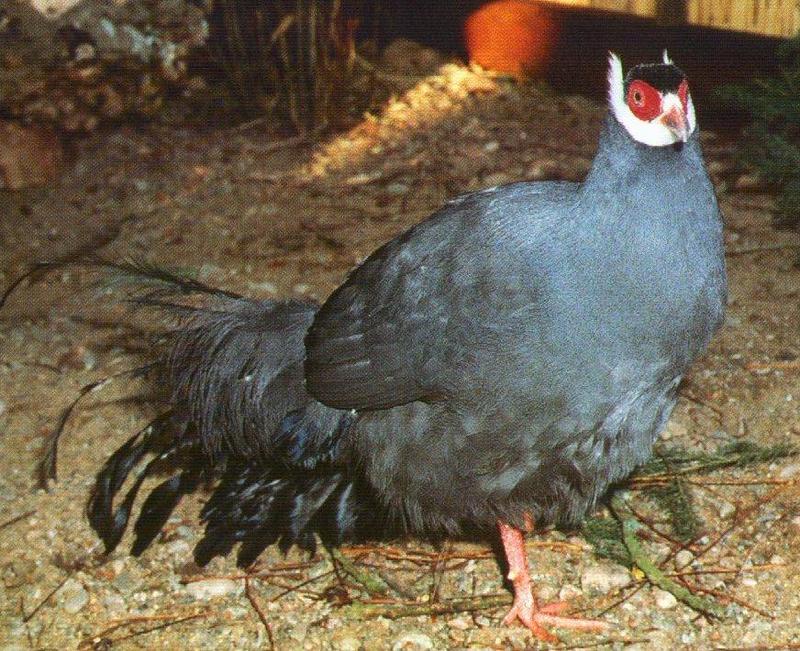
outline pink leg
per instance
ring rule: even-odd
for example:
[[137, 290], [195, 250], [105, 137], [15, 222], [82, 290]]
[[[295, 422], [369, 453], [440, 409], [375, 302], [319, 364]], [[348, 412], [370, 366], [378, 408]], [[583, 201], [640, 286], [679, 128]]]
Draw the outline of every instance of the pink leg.
[[[511, 624], [518, 619], [539, 639], [546, 641], [557, 641], [556, 637], [545, 629], [543, 625], [586, 631], [605, 631], [609, 625], [605, 622], [589, 619], [565, 617], [561, 615], [568, 605], [562, 601], [538, 607], [534, 598], [525, 549], [523, 532], [502, 522], [497, 523], [509, 567], [509, 579], [514, 585], [514, 601], [511, 609], [503, 620], [503, 624]], [[531, 520], [531, 531], [534, 526]], [[526, 519], [526, 525], [530, 524]]]

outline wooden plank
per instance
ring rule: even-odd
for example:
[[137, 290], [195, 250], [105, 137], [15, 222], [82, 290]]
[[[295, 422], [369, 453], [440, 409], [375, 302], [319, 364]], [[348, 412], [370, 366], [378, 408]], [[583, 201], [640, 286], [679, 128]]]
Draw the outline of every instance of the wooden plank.
[[690, 0], [687, 9], [688, 24], [701, 25], [730, 30], [756, 33], [765, 35], [789, 37], [796, 35], [800, 28], [800, 9], [797, 0]]
[[546, 1], [568, 7], [592, 9], [616, 12], [646, 17], [651, 17], [656, 15], [657, 11], [658, 0], [548, 0]]
[[672, 23], [683, 16], [686, 24], [779, 37], [793, 37], [800, 31], [800, 0], [544, 0], [548, 3], [570, 8], [608, 11], [643, 17], [668, 20]]

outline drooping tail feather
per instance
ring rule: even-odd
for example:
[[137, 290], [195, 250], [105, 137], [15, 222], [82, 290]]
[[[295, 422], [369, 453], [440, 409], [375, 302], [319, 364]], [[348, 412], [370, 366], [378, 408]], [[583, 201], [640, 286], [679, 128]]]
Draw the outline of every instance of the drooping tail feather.
[[[249, 566], [266, 547], [276, 542], [285, 552], [292, 544], [313, 551], [317, 534], [325, 544], [376, 537], [392, 531], [384, 511], [365, 482], [353, 474], [341, 449], [354, 415], [322, 405], [308, 395], [303, 382], [304, 337], [318, 306], [302, 301], [253, 301], [148, 268], [141, 271], [151, 289], [136, 302], [165, 309], [179, 319], [179, 327], [171, 333], [160, 365], [159, 382], [167, 391], [168, 411], [118, 449], [100, 471], [88, 508], [89, 521], [110, 551], [119, 543], [126, 529], [138, 491], [146, 478], [168, 467], [174, 473], [146, 497], [134, 527], [136, 537], [132, 552], [141, 554], [157, 536], [183, 496], [218, 478], [223, 477], [201, 514], [207, 529], [194, 554], [200, 565], [240, 544], [238, 564]], [[119, 506], [113, 501], [134, 467], [144, 465]], [[202, 305], [191, 305], [177, 297], [199, 291], [203, 298]], [[138, 267], [125, 266], [126, 274], [136, 274]]]
[[[120, 541], [127, 527], [135, 499], [145, 479], [154, 474], [156, 470], [164, 470], [170, 466], [174, 467], [186, 463], [189, 457], [198, 458], [199, 448], [195, 441], [176, 435], [170, 412], [156, 418], [146, 427], [138, 432], [112, 454], [98, 474], [87, 508], [87, 516], [92, 527], [103, 540], [107, 552], [112, 551]], [[133, 469], [151, 454], [152, 456], [140, 472], [120, 505], [114, 507], [114, 499]]]
[[326, 546], [384, 537], [396, 532], [393, 524], [386, 516], [386, 512], [363, 481], [351, 478], [345, 469], [325, 468], [282, 470], [236, 465], [230, 467], [211, 499], [200, 514], [206, 524], [205, 535], [195, 548], [195, 561], [202, 566], [218, 555], [227, 555], [236, 543], [241, 542], [236, 563], [241, 567], [249, 567], [267, 546], [277, 543], [284, 552], [294, 545], [313, 553], [316, 548], [316, 534]]

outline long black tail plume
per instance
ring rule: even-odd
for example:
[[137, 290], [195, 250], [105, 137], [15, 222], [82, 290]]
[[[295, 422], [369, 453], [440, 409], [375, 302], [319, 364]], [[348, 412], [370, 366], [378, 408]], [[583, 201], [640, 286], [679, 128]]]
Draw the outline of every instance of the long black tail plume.
[[241, 298], [241, 296], [232, 292], [215, 288], [198, 281], [141, 261], [124, 261], [118, 262], [110, 261], [98, 256], [87, 255], [77, 258], [70, 258], [65, 260], [45, 261], [34, 263], [28, 270], [12, 281], [0, 296], [0, 310], [4, 307], [11, 295], [27, 280], [33, 280], [46, 272], [71, 267], [97, 268], [118, 273], [140, 286], [151, 286], [155, 284], [162, 284], [169, 294], [173, 294], [177, 291], [184, 293], [203, 293], [231, 298]]
[[[107, 553], [116, 548], [126, 530], [136, 497], [145, 479], [158, 472], [177, 471], [171, 478], [153, 490], [143, 504], [134, 528], [136, 536], [132, 552], [137, 555], [146, 549], [159, 533], [183, 495], [194, 491], [200, 483], [213, 479], [215, 468], [206, 465], [197, 439], [175, 431], [184, 429], [183, 424], [175, 421], [169, 412], [156, 418], [146, 427], [138, 432], [112, 454], [98, 474], [87, 508], [87, 516], [92, 527], [103, 540]], [[119, 506], [114, 507], [114, 499], [133, 469], [146, 458], [150, 457]]]
[[[201, 564], [241, 543], [237, 562], [246, 567], [268, 546], [276, 542], [284, 551], [294, 544], [313, 551], [317, 535], [326, 545], [387, 535], [396, 530], [370, 488], [348, 465], [345, 441], [355, 415], [321, 405], [308, 395], [303, 382], [304, 336], [319, 306], [303, 301], [251, 300], [151, 266], [129, 262], [115, 263], [93, 258], [69, 263], [113, 270], [142, 290], [131, 300], [139, 305], [156, 307], [178, 320], [178, 327], [168, 335], [165, 354], [156, 361], [152, 375], [167, 392], [165, 412], [118, 449], [101, 469], [87, 509], [89, 520], [109, 551], [117, 546], [127, 528], [139, 490], [148, 477], [167, 470], [173, 473], [147, 496], [135, 523], [133, 553], [140, 554], [154, 541], [183, 496], [221, 477], [221, 481], [201, 514], [207, 530], [194, 555]], [[134, 469], [141, 466], [123, 500], [115, 506], [115, 498]], [[36, 271], [64, 267], [64, 263], [37, 266]]]

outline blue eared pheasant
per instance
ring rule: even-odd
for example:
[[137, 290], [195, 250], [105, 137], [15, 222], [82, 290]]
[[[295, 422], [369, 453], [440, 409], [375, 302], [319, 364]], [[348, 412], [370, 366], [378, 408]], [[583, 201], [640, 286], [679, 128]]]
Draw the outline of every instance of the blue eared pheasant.
[[[160, 371], [169, 392], [166, 412], [119, 449], [100, 471], [89, 507], [89, 519], [110, 550], [121, 540], [142, 478], [171, 461], [178, 471], [148, 495], [135, 526], [134, 553], [140, 553], [153, 541], [182, 495], [207, 482], [219, 482], [201, 514], [207, 529], [194, 554], [200, 564], [240, 543], [238, 561], [247, 566], [271, 543], [313, 549], [317, 535], [326, 545], [407, 533], [452, 535], [467, 531], [500, 536], [516, 598], [504, 622], [519, 620], [542, 639], [551, 636], [544, 627], [603, 628], [602, 622], [564, 616], [562, 604], [536, 604], [523, 544], [523, 532], [552, 524], [573, 525], [594, 508], [608, 487], [646, 460], [676, 402], [678, 384], [722, 322], [726, 291], [720, 212], [701, 154], [693, 105], [686, 78], [664, 53], [664, 62], [633, 67], [624, 78], [620, 61], [612, 54], [608, 76], [610, 105], [591, 170], [584, 182], [520, 182], [461, 196], [373, 253], [323, 304], [250, 300], [173, 278], [174, 294], [198, 292], [207, 298], [201, 306], [178, 305], [183, 325], [173, 334]], [[113, 502], [132, 467], [151, 459], [120, 505]], [[161, 305], [181, 303], [164, 287], [145, 299]]]

